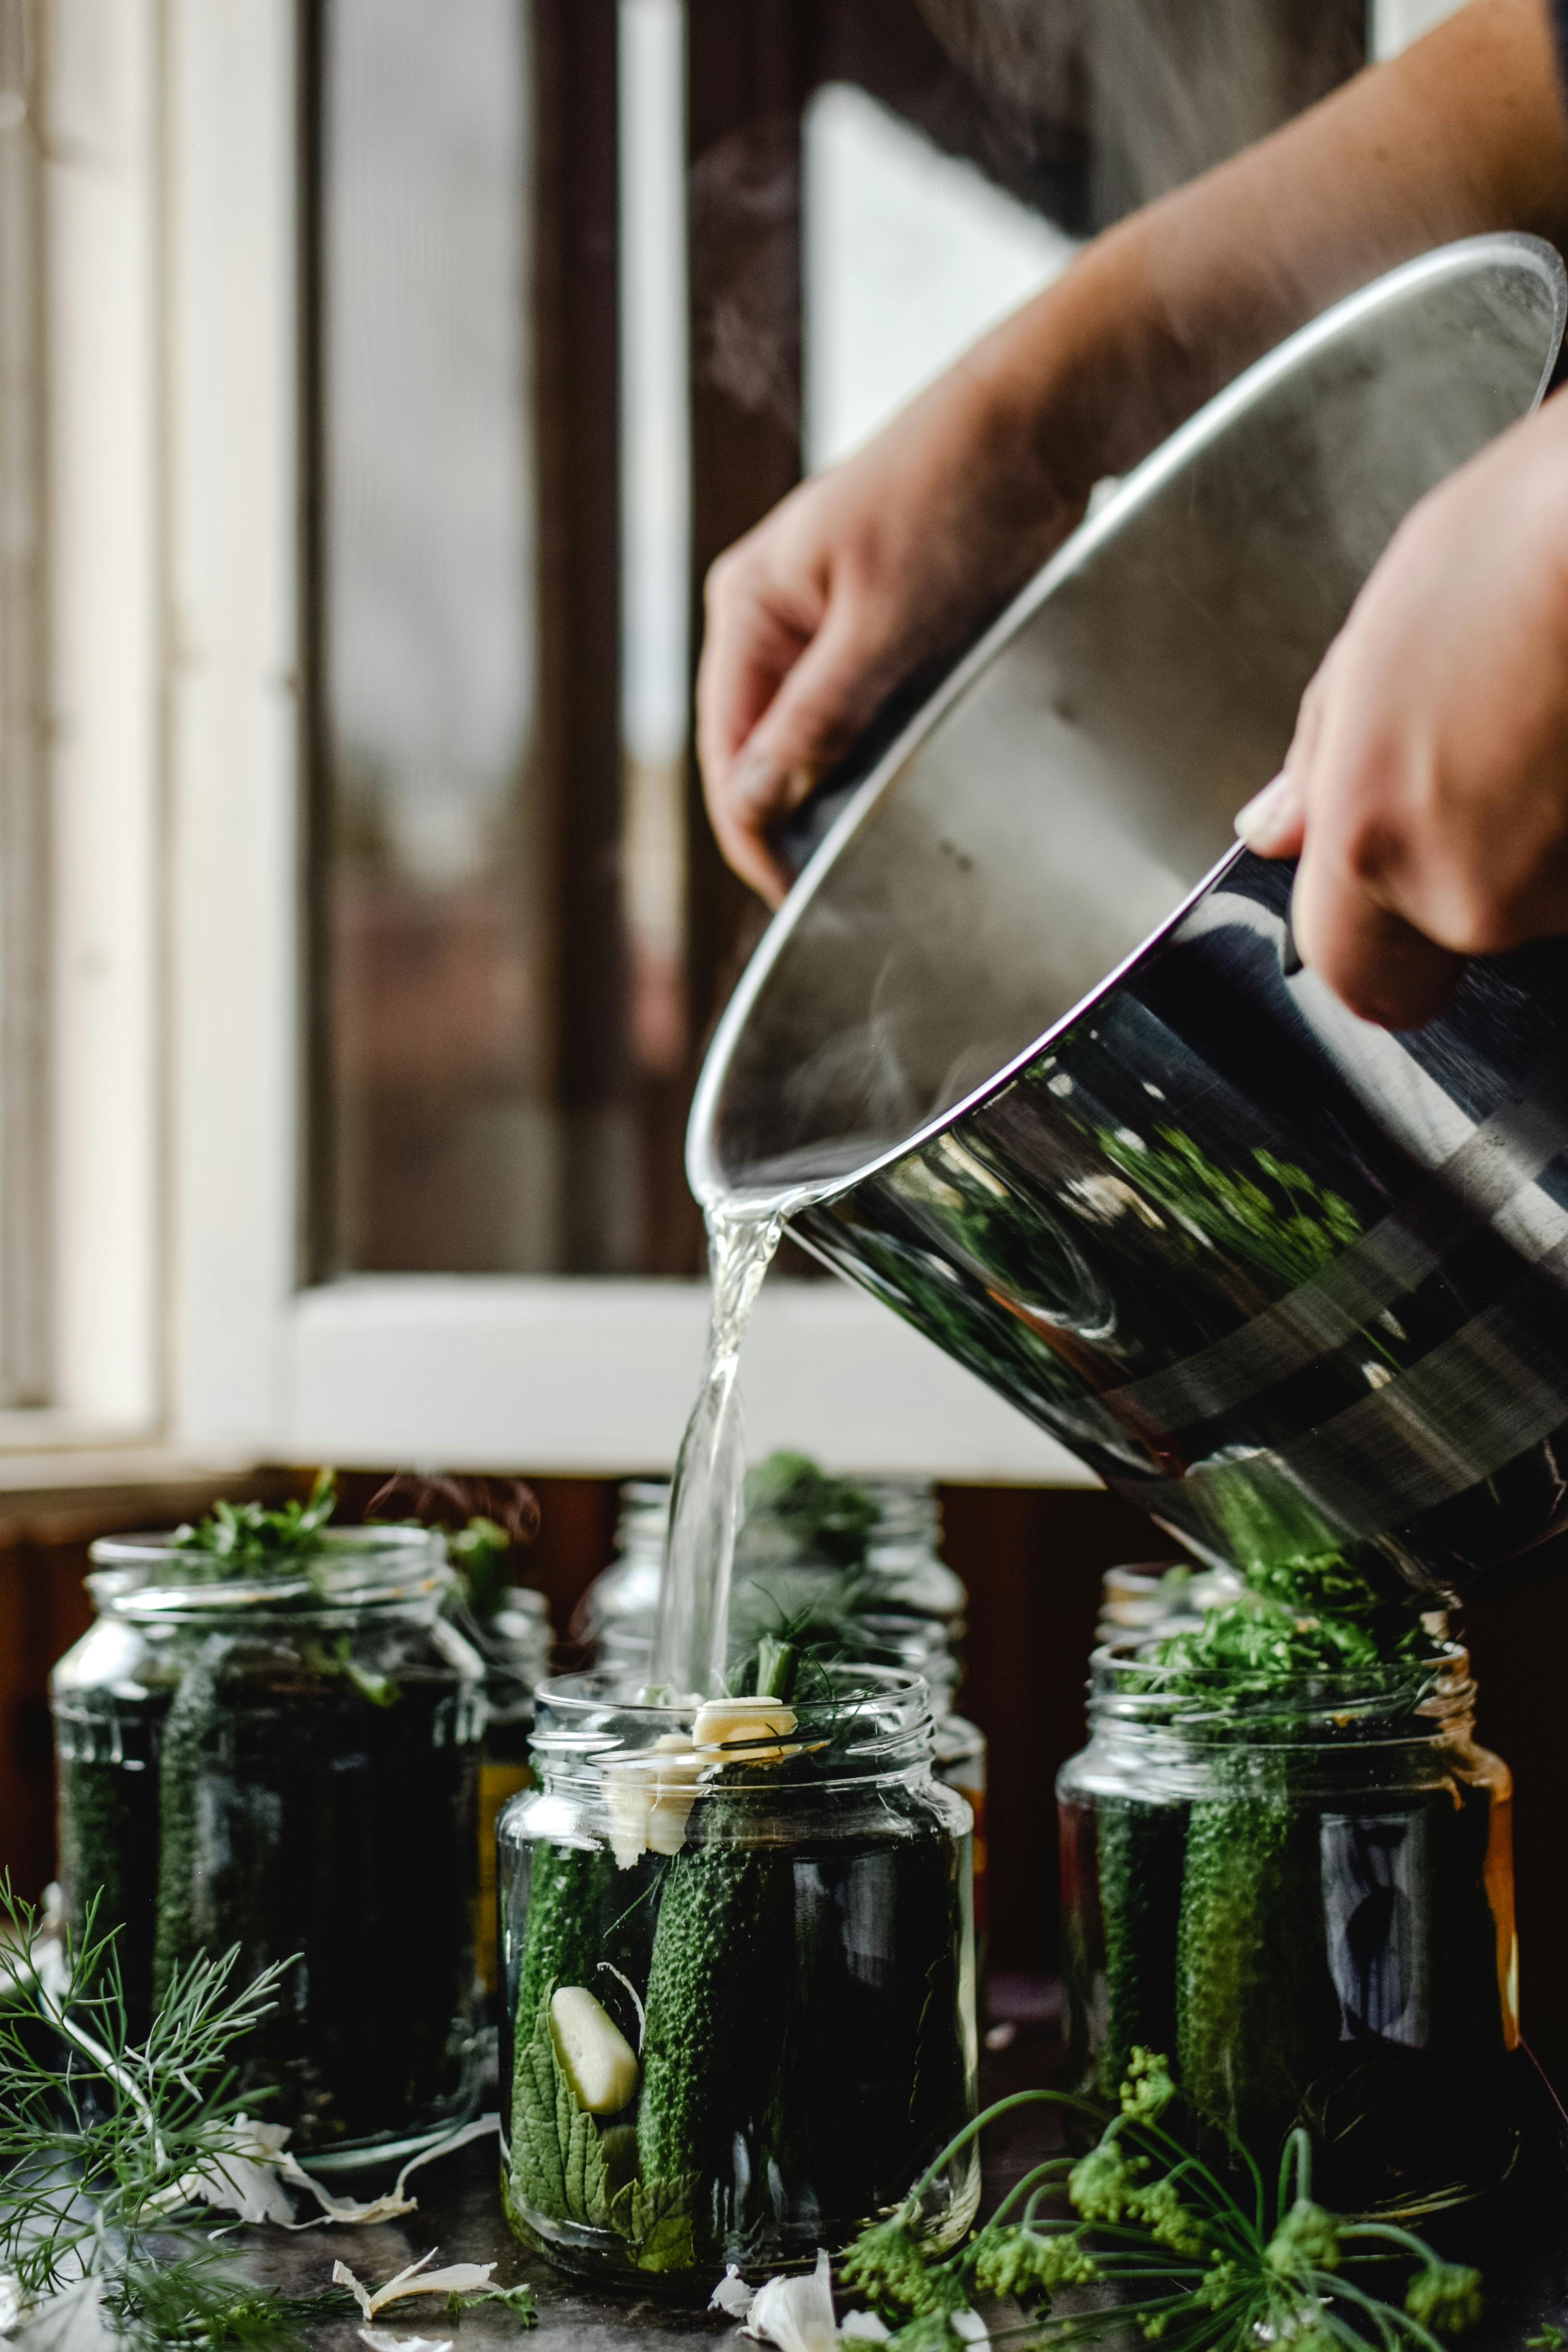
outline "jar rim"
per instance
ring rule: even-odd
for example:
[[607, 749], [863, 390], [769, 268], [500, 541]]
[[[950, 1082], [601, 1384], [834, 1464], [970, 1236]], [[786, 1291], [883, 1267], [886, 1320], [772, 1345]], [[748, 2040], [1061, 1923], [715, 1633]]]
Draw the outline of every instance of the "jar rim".
[[[851, 1662], [817, 1667], [828, 1687], [784, 1701], [751, 1698], [663, 1701], [643, 1699], [636, 1667], [599, 1667], [544, 1680], [535, 1690], [536, 1725], [529, 1745], [542, 1767], [558, 1775], [578, 1772], [595, 1780], [605, 1765], [652, 1751], [679, 1735], [693, 1738], [703, 1707], [772, 1710], [773, 1724], [786, 1712], [793, 1718], [785, 1733], [760, 1722], [756, 1738], [727, 1738], [714, 1747], [710, 1769], [767, 1761], [781, 1768], [769, 1785], [786, 1785], [790, 1765], [804, 1761], [813, 1781], [896, 1770], [931, 1759], [936, 1732], [930, 1688], [924, 1675], [902, 1668]], [[780, 1757], [781, 1742], [786, 1742], [791, 1754]]]
[[236, 1574], [193, 1572], [223, 1567], [215, 1557], [173, 1542], [174, 1530], [100, 1538], [89, 1547], [89, 1589], [100, 1613], [139, 1620], [172, 1620], [432, 1604], [456, 1583], [441, 1533], [423, 1527], [379, 1524], [367, 1527], [323, 1529], [305, 1551], [259, 1569]]
[[1476, 1688], [1465, 1644], [1447, 1638], [1429, 1654], [1333, 1673], [1311, 1669], [1283, 1682], [1230, 1666], [1166, 1665], [1147, 1654], [1164, 1633], [1099, 1645], [1090, 1658], [1089, 1712], [1091, 1719], [1216, 1740], [1226, 1736], [1278, 1738], [1286, 1732], [1308, 1740], [1393, 1725], [1410, 1727], [1407, 1736], [1429, 1738], [1435, 1728], [1468, 1717], [1475, 1706]]

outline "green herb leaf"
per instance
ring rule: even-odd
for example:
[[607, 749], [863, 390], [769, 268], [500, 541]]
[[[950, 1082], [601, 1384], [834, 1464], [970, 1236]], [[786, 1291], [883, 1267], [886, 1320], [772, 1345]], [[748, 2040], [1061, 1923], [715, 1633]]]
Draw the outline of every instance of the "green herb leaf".
[[644, 2182], [636, 2178], [626, 2183], [611, 2200], [611, 2223], [634, 2249], [639, 2267], [651, 2273], [689, 2269], [696, 2260], [691, 2201], [699, 2178], [694, 2174], [674, 2183]]
[[557, 2062], [549, 2020], [549, 1990], [537, 2008], [531, 2035], [519, 2049], [514, 2076], [511, 2129], [512, 2189], [521, 2202], [547, 2216], [602, 2228], [611, 2225], [609, 2182], [595, 2118], [581, 2108]]
[[[1251, 2183], [1243, 2204], [1183, 2138], [1167, 2116], [1179, 2103], [1164, 2057], [1139, 2050], [1130, 2064], [1121, 2103], [1085, 2157], [1047, 2158], [1014, 2185], [987, 2225], [955, 2252], [935, 2252], [921, 2228], [925, 2197], [962, 2147], [997, 2116], [1035, 2102], [1094, 2113], [1088, 2101], [1047, 2090], [1014, 2094], [974, 2119], [938, 2155], [897, 2213], [865, 2229], [838, 2265], [841, 2284], [865, 2292], [885, 2313], [907, 2316], [893, 2343], [902, 2352], [963, 2352], [971, 2290], [1038, 2307], [1026, 2326], [992, 2328], [1045, 2352], [1098, 2336], [1111, 2315], [1093, 2311], [1052, 2316], [1049, 2299], [1058, 2289], [1104, 2284], [1116, 2289], [1115, 2324], [1180, 2352], [1234, 2352], [1260, 2342], [1289, 2345], [1291, 2352], [1350, 2352], [1363, 2343], [1381, 2352], [1432, 2352], [1432, 2331], [1458, 2333], [1480, 2315], [1480, 2277], [1473, 2270], [1443, 2263], [1416, 2236], [1374, 2219], [1334, 2216], [1310, 2200], [1310, 2142], [1300, 2127], [1289, 2135], [1271, 2213], [1257, 2169], [1238, 2146], [1236, 2153]], [[1347, 2235], [1419, 2265], [1401, 2309], [1344, 2282], [1339, 2269]], [[1531, 2352], [1563, 2352], [1562, 2335], [1548, 2329]], [[1044, 2211], [1065, 2188], [1072, 2213]]]
[[170, 1539], [170, 1548], [193, 1556], [187, 1573], [215, 1579], [297, 1559], [318, 1549], [322, 1532], [331, 1522], [336, 1501], [335, 1472], [325, 1467], [318, 1473], [309, 1501], [302, 1505], [294, 1498], [277, 1510], [254, 1501], [237, 1505], [220, 1499], [205, 1521], [180, 1526]]
[[[202, 2241], [189, 2254], [168, 2250], [188, 2179], [216, 2168], [237, 2148], [236, 2049], [268, 2012], [286, 1962], [236, 1990], [236, 1951], [174, 1970], [145, 2040], [132, 2042], [114, 1942], [119, 1930], [99, 1935], [95, 1900], [79, 1944], [42, 1937], [37, 1915], [0, 1876], [0, 2271], [14, 2279], [25, 2302], [40, 2306], [85, 2278], [100, 2299], [108, 2325], [128, 2346], [279, 2347], [294, 2343], [317, 2305], [262, 2295], [234, 2275], [226, 2252]], [[155, 2258], [146, 2242], [155, 2231], [162, 2242]]]

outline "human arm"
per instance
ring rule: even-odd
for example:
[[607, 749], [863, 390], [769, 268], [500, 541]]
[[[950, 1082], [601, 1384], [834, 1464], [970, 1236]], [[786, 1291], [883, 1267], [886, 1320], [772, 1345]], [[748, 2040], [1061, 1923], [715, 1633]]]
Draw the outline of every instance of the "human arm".
[[1278, 133], [1105, 234], [1057, 282], [980, 342], [855, 457], [801, 486], [715, 565], [708, 583], [709, 627], [698, 687], [699, 744], [710, 811], [725, 856], [766, 896], [777, 899], [784, 882], [765, 838], [920, 658], [963, 636], [1038, 564], [1077, 520], [1095, 479], [1126, 469], [1245, 364], [1335, 298], [1415, 251], [1479, 230], [1510, 226], [1562, 236], [1568, 223], [1568, 149], [1542, 0], [1471, 0], [1471, 5], [1393, 63], [1371, 69]]

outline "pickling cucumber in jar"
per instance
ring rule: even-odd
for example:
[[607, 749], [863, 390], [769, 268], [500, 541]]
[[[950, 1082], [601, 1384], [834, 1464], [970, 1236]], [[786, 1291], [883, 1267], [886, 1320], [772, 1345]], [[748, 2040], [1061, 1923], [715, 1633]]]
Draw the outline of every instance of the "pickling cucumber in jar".
[[286, 1962], [272, 2007], [238, 2053], [236, 2090], [291, 2133], [290, 2147], [318, 2170], [351, 2169], [432, 2144], [475, 2111], [486, 2057], [473, 1937], [483, 1684], [481, 1661], [442, 1612], [454, 1581], [440, 1536], [417, 1527], [331, 1528], [329, 1480], [307, 1507], [226, 1506], [195, 1529], [102, 1539], [92, 1547], [95, 1624], [56, 1666], [50, 1684], [59, 1780], [61, 1879], [66, 1921], [79, 1937], [93, 1907], [98, 1931], [113, 1929], [126, 2012], [137, 2035], [191, 1962], [237, 1949], [237, 1981]]
[[[822, 1664], [784, 1642], [764, 1642], [743, 1696], [683, 1705], [648, 1705], [613, 1671], [565, 1677], [542, 1687], [532, 1750], [538, 1782], [507, 1808], [497, 1833], [506, 2021], [502, 2047], [503, 2197], [514, 2231], [568, 2271], [705, 2302], [718, 2272], [735, 2262], [750, 2277], [810, 2262], [907, 2194], [975, 2107], [970, 1810], [931, 1774], [933, 1730], [924, 1683], [894, 1668]], [[922, 2220], [935, 2245], [955, 2243], [973, 2220], [980, 2180], [972, 2146], [931, 2183]]]
[[1058, 1776], [1069, 2041], [1086, 2090], [1113, 2097], [1137, 2045], [1165, 2053], [1211, 2162], [1232, 2163], [1242, 2147], [1269, 2173], [1288, 2133], [1301, 2124], [1313, 2138], [1316, 2192], [1334, 2209], [1412, 2216], [1479, 2194], [1508, 2171], [1517, 2145], [1512, 2053], [1518, 2042], [1509, 1769], [1474, 1738], [1475, 1687], [1463, 1647], [1436, 1633], [1381, 1657], [1309, 1661], [1299, 1672], [1194, 1664], [1184, 1641], [1102, 1648], [1092, 1662], [1089, 1743]]

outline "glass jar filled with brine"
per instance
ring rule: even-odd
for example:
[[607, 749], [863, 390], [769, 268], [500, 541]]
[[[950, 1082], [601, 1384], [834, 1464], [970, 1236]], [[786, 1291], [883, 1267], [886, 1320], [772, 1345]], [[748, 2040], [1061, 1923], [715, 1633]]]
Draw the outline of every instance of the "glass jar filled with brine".
[[103, 1539], [91, 1548], [96, 1623], [56, 1667], [50, 1685], [59, 1775], [60, 1869], [68, 1918], [79, 1931], [95, 1895], [99, 1928], [113, 1926], [132, 2021], [143, 2027], [178, 1970], [197, 1956], [238, 1948], [237, 1981], [298, 1954], [280, 1979], [276, 2006], [238, 2053], [242, 2092], [276, 2088], [265, 2116], [292, 2126], [292, 2147], [320, 2169], [419, 2147], [472, 2110], [484, 2052], [472, 1939], [484, 1669], [471, 1644], [441, 1613], [453, 1580], [440, 1534], [414, 1527], [321, 1529], [289, 1556], [241, 1563], [160, 1535]]
[[[533, 1753], [538, 1784], [507, 1808], [498, 1837], [509, 2033], [502, 2044], [504, 2196], [514, 2229], [570, 2271], [702, 2299], [730, 2261], [754, 2277], [845, 2244], [871, 2215], [908, 2196], [974, 2109], [976, 2061], [968, 1806], [933, 1778], [931, 1702], [921, 1679], [891, 1669], [803, 1664], [779, 1643], [745, 1697], [650, 1706], [607, 1672], [560, 1679], [541, 1690]], [[955, 2243], [973, 2219], [980, 2179], [973, 2143], [926, 2184], [921, 2207], [934, 2245]]]
[[1515, 2149], [1510, 2053], [1519, 2043], [1509, 1769], [1474, 1738], [1475, 1687], [1463, 1647], [1436, 1637], [1417, 1654], [1293, 1677], [1159, 1662], [1150, 1647], [1101, 1648], [1091, 1664], [1089, 1743], [1058, 1776], [1069, 2032], [1085, 2083], [1113, 2094], [1137, 2045], [1167, 2054], [1186, 2101], [1217, 2148], [1244, 2144], [1269, 2176], [1288, 2131], [1305, 2124], [1315, 2146], [1314, 2193], [1335, 2210], [1420, 2213], [1488, 2188], [1507, 2171]]

